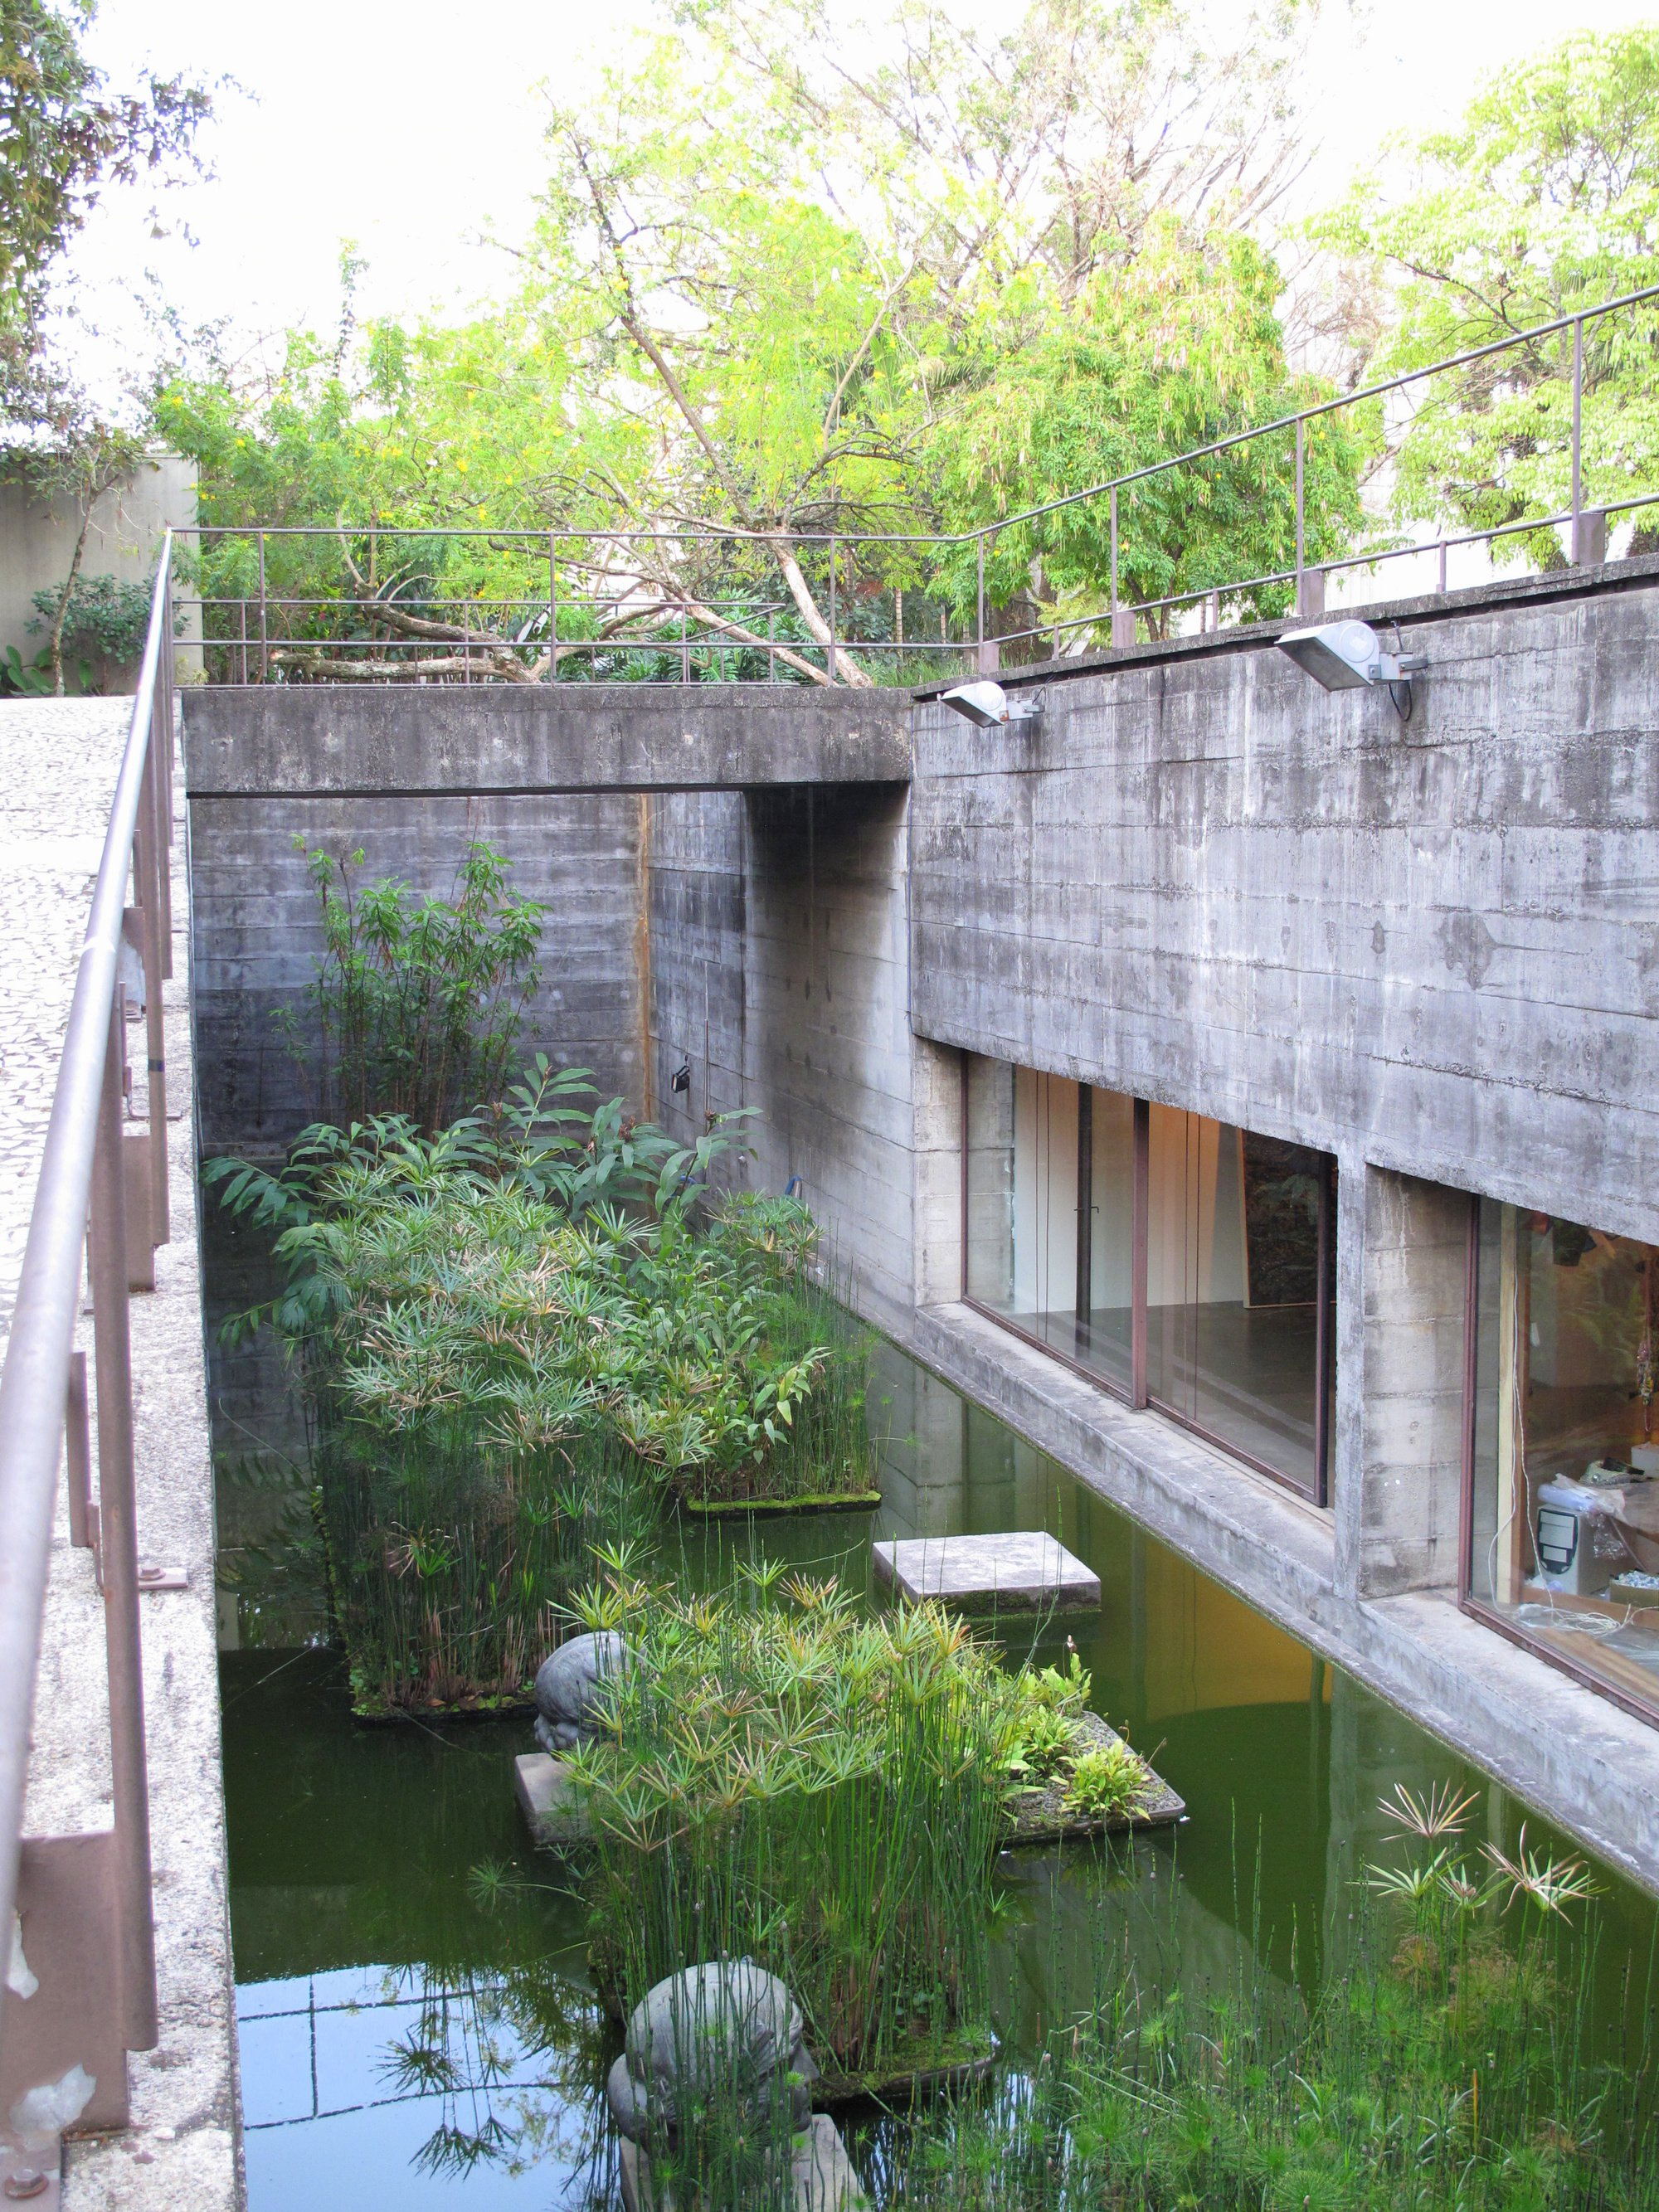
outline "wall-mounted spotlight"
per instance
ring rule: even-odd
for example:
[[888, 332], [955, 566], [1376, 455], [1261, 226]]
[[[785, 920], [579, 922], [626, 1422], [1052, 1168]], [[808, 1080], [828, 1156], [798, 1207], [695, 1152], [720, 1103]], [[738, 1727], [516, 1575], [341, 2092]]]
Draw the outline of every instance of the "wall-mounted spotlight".
[[1400, 653], [1398, 624], [1395, 628], [1395, 652], [1385, 652], [1376, 631], [1364, 621], [1350, 619], [1285, 633], [1278, 641], [1279, 647], [1328, 690], [1385, 686], [1401, 721], [1409, 721], [1413, 705], [1410, 676], [1427, 665], [1425, 655]]
[[671, 1076], [671, 1091], [675, 1094], [684, 1094], [689, 1092], [690, 1083], [690, 1062], [686, 1057]]
[[1042, 712], [1041, 694], [1030, 693], [1011, 698], [999, 684], [988, 679], [975, 679], [944, 692], [943, 702], [979, 728], [998, 727], [1035, 718]]

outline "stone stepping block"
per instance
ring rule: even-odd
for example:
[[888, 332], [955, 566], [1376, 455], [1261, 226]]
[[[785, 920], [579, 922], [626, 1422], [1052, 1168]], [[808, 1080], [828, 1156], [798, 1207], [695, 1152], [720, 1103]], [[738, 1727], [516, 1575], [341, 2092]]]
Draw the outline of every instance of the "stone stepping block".
[[558, 1845], [587, 1839], [591, 1833], [590, 1823], [562, 1761], [539, 1752], [514, 1758], [514, 1794], [537, 1845]]
[[1051, 1535], [1036, 1531], [878, 1541], [872, 1547], [876, 1577], [913, 1601], [930, 1597], [963, 1612], [1097, 1609], [1103, 1594], [1098, 1577]]
[[[834, 2120], [825, 2113], [814, 2114], [810, 2126], [794, 2139], [791, 2166], [793, 2212], [865, 2212], [869, 2203]], [[624, 2136], [619, 2142], [622, 2194], [626, 2212], [673, 2212], [673, 2199], [665, 2191], [659, 2194], [653, 2189], [649, 2154]]]
[[[1066, 1807], [1064, 1782], [1057, 1779], [1022, 1792], [1010, 1802], [1014, 1827], [1006, 1840], [1015, 1845], [1058, 1841], [1176, 1824], [1188, 1817], [1185, 1803], [1162, 1778], [1150, 1770], [1152, 1790], [1131, 1814], [1109, 1815], [1080, 1814]], [[1079, 1724], [1091, 1747], [1106, 1747], [1121, 1741], [1115, 1731], [1097, 1714], [1081, 1714]]]

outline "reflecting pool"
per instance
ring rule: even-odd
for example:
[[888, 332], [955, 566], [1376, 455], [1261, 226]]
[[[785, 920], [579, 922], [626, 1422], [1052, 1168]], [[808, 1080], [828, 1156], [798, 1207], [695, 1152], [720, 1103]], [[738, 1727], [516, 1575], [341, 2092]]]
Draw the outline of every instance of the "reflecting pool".
[[[562, 1888], [559, 1863], [529, 1848], [511, 1792], [511, 1758], [533, 1745], [526, 1719], [368, 1724], [352, 1720], [343, 1663], [330, 1644], [322, 1565], [309, 1510], [304, 1426], [289, 1375], [267, 1342], [227, 1349], [213, 1343], [211, 1386], [222, 1564], [222, 1659], [232, 1911], [251, 2212], [422, 2212], [439, 2206], [574, 2208], [620, 2203], [599, 2086], [617, 2042], [586, 1973], [582, 1910]], [[883, 1346], [872, 1419], [884, 1443], [880, 1512], [766, 1522], [755, 1547], [866, 1587], [871, 1539], [1045, 1528], [1090, 1564], [1103, 1586], [1101, 1609], [1042, 1632], [1042, 1656], [1061, 1655], [1069, 1632], [1092, 1677], [1092, 1705], [1145, 1752], [1188, 1804], [1188, 1821], [1109, 1854], [1088, 1846], [1006, 1855], [995, 1937], [998, 2031], [1011, 2063], [1085, 1998], [1102, 1944], [1130, 1951], [1142, 1987], [1224, 1988], [1248, 1967], [1310, 1992], [1341, 1969], [1359, 1882], [1390, 1824], [1377, 1802], [1396, 1786], [1453, 1783], [1474, 1791], [1474, 1835], [1512, 1848], [1523, 1816], [1531, 1842], [1553, 1841], [1547, 1826], [1340, 1670], [1328, 1666], [891, 1346]], [[1604, 1870], [1601, 1941], [1585, 2032], [1610, 2056], [1645, 2030], [1642, 1974], [1656, 1929], [1652, 1902]], [[259, 1296], [264, 1270], [252, 1248], [210, 1217], [207, 1282], [211, 1322]], [[696, 1583], [719, 1581], [743, 1532], [687, 1535], [668, 1523], [659, 1564]], [[881, 2126], [869, 2118], [847, 2130], [854, 2157], [879, 2195]]]

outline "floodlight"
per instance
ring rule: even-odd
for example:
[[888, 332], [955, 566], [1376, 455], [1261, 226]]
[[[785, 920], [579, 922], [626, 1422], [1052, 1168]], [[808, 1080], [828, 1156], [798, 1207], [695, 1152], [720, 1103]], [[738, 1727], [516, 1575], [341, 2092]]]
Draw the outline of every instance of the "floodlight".
[[1033, 718], [1042, 712], [1042, 697], [1035, 694], [1011, 699], [1000, 684], [988, 679], [975, 679], [943, 693], [943, 702], [979, 728], [993, 728]]
[[1389, 698], [1402, 722], [1410, 720], [1413, 705], [1411, 674], [1426, 665], [1425, 656], [1400, 653], [1398, 624], [1395, 628], [1395, 652], [1384, 652], [1376, 633], [1367, 623], [1353, 618], [1285, 633], [1278, 641], [1279, 648], [1328, 690], [1387, 686]]

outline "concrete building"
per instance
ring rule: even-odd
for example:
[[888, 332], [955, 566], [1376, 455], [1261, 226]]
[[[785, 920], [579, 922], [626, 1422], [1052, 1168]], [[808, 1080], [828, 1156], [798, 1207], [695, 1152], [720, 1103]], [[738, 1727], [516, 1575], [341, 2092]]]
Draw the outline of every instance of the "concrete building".
[[1395, 606], [1406, 649], [1427, 658], [1407, 723], [1381, 690], [1327, 694], [1279, 650], [1274, 624], [1019, 671], [1042, 714], [982, 732], [927, 695], [740, 688], [198, 689], [185, 699], [200, 1127], [208, 1149], [277, 1147], [304, 1110], [270, 1017], [302, 1009], [318, 927], [296, 835], [436, 889], [481, 836], [554, 910], [526, 1043], [583, 1065], [684, 1136], [738, 1105], [759, 1109], [749, 1173], [772, 1189], [799, 1178], [855, 1304], [927, 1364], [1328, 1658], [1348, 1668], [1652, 1888], [1659, 1881], [1659, 1420], [1652, 1401], [1659, 1308], [1659, 562], [1632, 560]]

